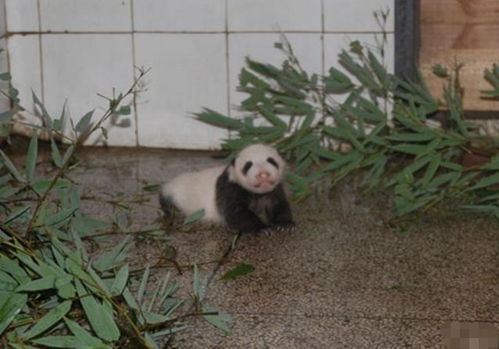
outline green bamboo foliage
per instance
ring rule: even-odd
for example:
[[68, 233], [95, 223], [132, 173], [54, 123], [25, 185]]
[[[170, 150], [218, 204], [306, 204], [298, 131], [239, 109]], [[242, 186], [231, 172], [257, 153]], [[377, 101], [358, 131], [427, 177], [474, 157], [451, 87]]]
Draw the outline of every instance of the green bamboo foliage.
[[[492, 158], [490, 163], [479, 168], [467, 169], [460, 164], [463, 153], [470, 153], [469, 143], [479, 135], [472, 130], [463, 117], [462, 92], [458, 79], [460, 66], [454, 67], [453, 73], [441, 66], [436, 66], [433, 72], [444, 79], [443, 101], [433, 98], [420, 75], [415, 81], [399, 78], [388, 72], [383, 62], [383, 50], [362, 45], [358, 42], [352, 42], [349, 51], [342, 51], [339, 56], [340, 67], [331, 67], [324, 76], [305, 72], [301, 67], [288, 41], [284, 40], [275, 46], [284, 53], [285, 59], [280, 67], [248, 59], [239, 77], [239, 90], [249, 96], [242, 102], [234, 116], [227, 116], [207, 109], [197, 115], [200, 121], [233, 130], [229, 139], [224, 140], [223, 147], [233, 152], [250, 143], [261, 142], [274, 144], [291, 163], [292, 170], [288, 178], [296, 198], [301, 199], [313, 193], [314, 186], [325, 181], [333, 185], [344, 178], [360, 172], [364, 177], [363, 184], [366, 190], [389, 189], [395, 196], [396, 215], [403, 216], [413, 211], [431, 208], [445, 199], [452, 199], [464, 209], [490, 213], [499, 217], [498, 186], [499, 178], [493, 174], [498, 159]], [[495, 66], [492, 70], [485, 70], [485, 78], [493, 84], [494, 90], [483, 92], [488, 97], [498, 98], [499, 67]], [[448, 110], [449, 121], [445, 129], [432, 119], [440, 106]]]
[[[76, 125], [71, 125], [72, 138], [63, 133], [66, 120], [63, 112], [59, 118], [53, 118], [34, 93], [33, 101], [43, 122], [42, 126], [32, 125], [33, 133], [23, 165], [17, 165], [0, 149], [0, 336], [3, 344], [13, 348], [157, 348], [177, 332], [187, 328], [182, 319], [191, 315], [178, 310], [184, 301], [174, 296], [179, 286], [169, 272], [156, 286], [150, 279], [150, 268], [146, 267], [140, 279], [140, 286], [137, 292], [132, 292], [134, 277], [126, 261], [131, 249], [132, 238], [125, 238], [110, 251], [97, 259], [89, 257], [82, 239], [105, 238], [113, 225], [120, 233], [124, 232], [118, 216], [112, 224], [84, 214], [81, 210], [81, 188], [67, 175], [77, 162], [75, 155], [83, 142], [92, 133], [102, 131], [101, 123], [115, 114], [126, 115], [130, 113], [130, 107], [122, 104], [126, 97], [135, 92], [139, 81], [147, 71], [140, 70], [138, 78], [127, 92], [109, 100], [109, 109], [97, 118], [92, 111], [84, 115]], [[48, 135], [53, 170], [44, 175], [37, 169], [39, 160], [38, 133]], [[230, 316], [203, 304], [202, 309], [206, 308], [207, 321], [225, 331], [229, 330]], [[1, 115], [9, 115], [20, 110], [17, 99], [11, 110]], [[10, 82], [10, 74], [0, 74], [0, 79]], [[164, 239], [164, 230], [152, 227], [151, 234], [159, 231]], [[0, 122], [9, 124], [12, 120], [0, 118]], [[69, 144], [62, 144], [59, 139], [65, 139]], [[8, 92], [14, 89], [7, 83]]]

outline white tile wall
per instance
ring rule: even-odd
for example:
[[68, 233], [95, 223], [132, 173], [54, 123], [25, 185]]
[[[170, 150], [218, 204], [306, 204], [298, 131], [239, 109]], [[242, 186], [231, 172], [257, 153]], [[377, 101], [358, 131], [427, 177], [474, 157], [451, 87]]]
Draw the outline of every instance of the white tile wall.
[[139, 0], [133, 2], [135, 29], [139, 31], [225, 31], [225, 0], [188, 0], [176, 1], [154, 0]]
[[42, 98], [41, 68], [40, 63], [39, 35], [15, 35], [8, 38], [8, 50], [10, 70], [12, 77], [12, 83], [15, 88], [19, 90], [19, 97], [21, 101], [21, 105], [26, 109], [24, 116], [27, 122], [39, 124], [39, 119], [34, 116], [34, 105], [32, 95], [32, 91], [40, 98]]
[[389, 9], [389, 14], [386, 26], [386, 31], [393, 31], [394, 25], [394, 0], [324, 0], [324, 23], [325, 31], [355, 32], [376, 31], [380, 31], [380, 27], [377, 23], [373, 14], [376, 11]]
[[3, 37], [5, 34], [7, 29], [6, 20], [6, 1], [4, 0], [0, 0], [0, 35]]
[[[43, 53], [45, 104], [49, 113], [59, 116], [63, 105], [66, 99], [69, 113], [75, 123], [87, 112], [95, 108], [94, 120], [104, 112], [109, 103], [96, 93], [111, 97], [115, 88], [116, 94], [127, 90], [133, 81], [131, 34], [57, 34], [44, 36], [42, 48]], [[130, 125], [126, 127], [111, 126], [109, 133], [109, 143], [113, 145], [136, 146], [134, 117], [131, 115], [125, 118], [130, 121]], [[95, 136], [86, 143], [92, 144], [96, 141]]]
[[131, 9], [130, 0], [83, 0], [40, 0], [40, 14], [42, 31], [89, 31], [93, 32], [104, 31], [131, 31]]
[[[14, 83], [20, 90], [22, 99], [31, 103], [31, 89], [44, 97], [49, 111], [58, 115], [67, 97], [70, 113], [76, 123], [87, 110], [98, 106], [97, 115], [107, 103], [97, 96], [97, 92], [109, 95], [114, 87], [122, 91], [133, 81], [134, 65], [153, 68], [147, 77], [147, 90], [137, 101], [137, 114], [130, 117], [130, 126], [110, 129], [108, 144], [113, 145], [189, 148], [216, 148], [228, 132], [204, 124], [194, 119], [192, 114], [207, 106], [228, 115], [228, 103], [236, 105], [246, 96], [237, 92], [238, 76], [247, 55], [254, 59], [280, 65], [284, 58], [273, 46], [283, 31], [293, 45], [294, 50], [306, 71], [319, 73], [333, 64], [337, 66], [337, 56], [342, 48], [348, 48], [348, 40], [374, 41], [373, 33], [381, 31], [373, 17], [373, 11], [389, 7], [392, 13], [386, 30], [393, 32], [393, 0], [126, 0], [5, 0], [9, 32], [28, 31], [42, 33], [24, 36], [15, 34], [9, 37], [8, 46]], [[393, 34], [389, 34], [385, 63], [393, 70]]]
[[[247, 56], [254, 60], [272, 64], [280, 67], [285, 57], [284, 53], [274, 47], [274, 43], [280, 42], [280, 36], [273, 33], [266, 33], [250, 34], [235, 34], [229, 36], [229, 41], [230, 97], [230, 101], [232, 105], [237, 105], [248, 96], [243, 93], [236, 91], [239, 81], [238, 77], [242, 68], [245, 66], [245, 59]], [[302, 33], [298, 34], [285, 34], [292, 46], [295, 54], [299, 60], [302, 67], [305, 71], [312, 73], [321, 73], [322, 69], [322, 59], [321, 34], [311, 34]]]
[[[0, 47], [3, 51], [0, 54], [0, 73], [7, 72], [9, 69], [8, 64], [8, 60], [7, 51], [5, 51], [5, 50], [7, 46], [6, 39], [0, 39]], [[9, 98], [2, 94], [0, 96], [0, 111], [4, 111], [10, 108], [10, 103]], [[0, 81], [0, 87], [3, 91], [4, 90], [9, 86], [8, 82], [4, 81]]]
[[0, 57], [0, 72], [7, 72], [9, 69], [8, 60], [7, 43], [7, 39], [3, 38], [1, 39], [0, 40], [0, 50], [1, 48]]
[[9, 32], [26, 31], [39, 31], [39, 26], [37, 0], [6, 0], [7, 24]]
[[192, 113], [199, 112], [203, 106], [214, 109], [223, 113], [227, 113], [227, 89], [225, 39], [224, 35], [218, 34], [184, 34], [180, 35], [172, 34], [136, 34], [135, 41], [137, 65], [151, 68], [147, 86], [148, 91], [140, 99], [138, 107], [138, 120], [139, 142], [141, 146], [200, 149], [217, 147], [220, 142], [220, 138], [226, 136], [226, 131], [206, 125], [194, 119]]
[[321, 31], [321, 0], [288, 0], [284, 1], [280, 0], [228, 0], [228, 27], [230, 31]]

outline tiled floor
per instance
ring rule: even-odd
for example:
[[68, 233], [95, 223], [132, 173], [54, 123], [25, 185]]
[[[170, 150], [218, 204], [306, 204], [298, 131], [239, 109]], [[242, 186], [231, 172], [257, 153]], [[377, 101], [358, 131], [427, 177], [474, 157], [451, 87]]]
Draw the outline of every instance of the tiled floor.
[[[499, 327], [498, 222], [491, 218], [454, 214], [422, 215], [405, 225], [391, 228], [382, 223], [391, 215], [385, 197], [368, 198], [356, 195], [351, 186], [346, 185], [333, 191], [332, 199], [316, 198], [293, 206], [298, 226], [295, 232], [269, 236], [243, 236], [227, 261], [214, 276], [208, 289], [207, 303], [234, 315], [233, 330], [228, 336], [200, 319], [194, 321], [195, 327], [178, 335], [174, 343], [174, 348], [273, 348], [277, 349], [328, 348], [440, 348], [443, 340], [441, 329], [454, 322], [463, 327], [477, 322]], [[108, 197], [118, 193], [133, 196], [146, 184], [158, 183], [188, 169], [201, 168], [218, 163], [206, 153], [174, 152], [160, 150], [88, 149], [81, 158], [87, 166], [76, 170], [72, 178], [94, 193]], [[203, 276], [211, 275], [218, 260], [232, 243], [233, 235], [222, 230], [198, 228], [188, 231], [172, 229], [167, 232], [177, 252], [177, 262], [181, 265], [199, 264]], [[130, 220], [139, 228], [151, 223], [159, 213], [156, 195], [151, 193], [149, 203], [132, 206]], [[153, 243], [138, 249], [133, 263], [156, 263], [164, 252]], [[239, 279], [228, 281], [219, 280], [222, 274], [241, 262], [253, 265], [256, 271]], [[190, 290], [192, 274], [187, 270], [179, 277], [182, 290]], [[86, 203], [87, 209], [97, 214], [105, 214], [106, 206]]]

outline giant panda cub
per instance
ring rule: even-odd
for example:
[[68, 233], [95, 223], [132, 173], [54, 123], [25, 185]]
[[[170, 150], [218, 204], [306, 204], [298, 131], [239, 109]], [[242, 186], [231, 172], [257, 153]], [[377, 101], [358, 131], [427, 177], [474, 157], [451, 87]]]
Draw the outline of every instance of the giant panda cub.
[[241, 232], [258, 232], [269, 233], [273, 231], [290, 231], [295, 225], [282, 182], [285, 165], [284, 161], [275, 149], [263, 144], [254, 144], [244, 148], [229, 165], [205, 169], [200, 171], [181, 174], [162, 186], [160, 197], [160, 202], [165, 213], [171, 212], [172, 208], [178, 209], [188, 216], [199, 210], [204, 209], [204, 221], [226, 225], [229, 229]]

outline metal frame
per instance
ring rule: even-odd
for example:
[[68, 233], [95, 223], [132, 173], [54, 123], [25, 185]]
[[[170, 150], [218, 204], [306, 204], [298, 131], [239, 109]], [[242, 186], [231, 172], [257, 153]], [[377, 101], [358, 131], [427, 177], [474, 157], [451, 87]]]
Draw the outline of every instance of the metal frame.
[[419, 0], [395, 0], [395, 75], [411, 79], [416, 78], [420, 43], [419, 26], [420, 11]]

